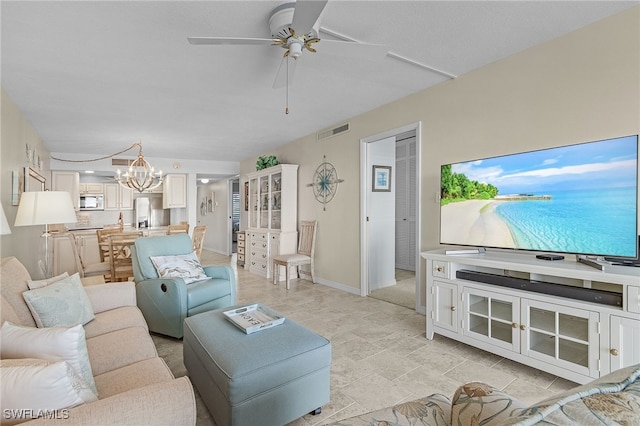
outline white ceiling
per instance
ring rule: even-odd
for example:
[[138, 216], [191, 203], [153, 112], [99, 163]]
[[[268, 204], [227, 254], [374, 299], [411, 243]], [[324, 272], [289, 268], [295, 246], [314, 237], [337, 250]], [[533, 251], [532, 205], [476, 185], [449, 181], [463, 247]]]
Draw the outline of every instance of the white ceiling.
[[[1, 1], [2, 86], [37, 131], [51, 152], [107, 155], [126, 148], [139, 139], [143, 141], [145, 155], [151, 157], [238, 161], [266, 153], [272, 148], [326, 128], [377, 107], [449, 79], [445, 75], [386, 56], [363, 58], [354, 47], [354, 58], [324, 54], [322, 41], [315, 45], [319, 53], [304, 52], [298, 63], [294, 83], [289, 89], [289, 115], [284, 115], [286, 90], [271, 87], [284, 50], [276, 46], [200, 46], [188, 44], [187, 36], [270, 37], [268, 22], [271, 10], [283, 2], [265, 1]], [[636, 5], [640, 2], [596, 1], [329, 1], [320, 20], [320, 26], [364, 43], [385, 44], [386, 50], [453, 75], [458, 76]], [[334, 38], [321, 31], [320, 37]]]

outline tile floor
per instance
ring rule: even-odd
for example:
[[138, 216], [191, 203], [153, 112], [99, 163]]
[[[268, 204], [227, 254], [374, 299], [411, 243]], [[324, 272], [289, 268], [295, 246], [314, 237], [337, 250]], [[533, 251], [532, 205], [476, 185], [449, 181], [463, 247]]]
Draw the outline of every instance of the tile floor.
[[[318, 416], [307, 415], [290, 424], [296, 426], [321, 425], [435, 393], [451, 396], [459, 385], [469, 381], [483, 381], [505, 390], [521, 400], [533, 402], [572, 387], [577, 384], [440, 336], [431, 341], [425, 339], [425, 317], [412, 310], [386, 302], [367, 297], [361, 297], [303, 280], [293, 280], [289, 292], [283, 284], [274, 286], [270, 281], [236, 267], [238, 282], [238, 303], [257, 301], [266, 304], [299, 323], [331, 340], [332, 344], [331, 399]], [[159, 351], [177, 376], [185, 374], [181, 353], [181, 340], [153, 336]], [[234, 258], [203, 251], [202, 265], [231, 264], [235, 267]], [[214, 424], [202, 402], [198, 400], [198, 426]]]

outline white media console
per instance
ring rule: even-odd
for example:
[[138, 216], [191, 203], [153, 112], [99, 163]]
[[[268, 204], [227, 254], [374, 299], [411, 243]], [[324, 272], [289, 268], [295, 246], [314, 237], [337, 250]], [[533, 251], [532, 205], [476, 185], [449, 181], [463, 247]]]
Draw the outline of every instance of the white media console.
[[535, 254], [527, 253], [488, 250], [479, 254], [446, 254], [443, 249], [420, 253], [426, 261], [426, 337], [431, 340], [436, 333], [579, 383], [585, 383], [622, 367], [640, 363], [640, 268], [623, 266], [608, 268], [605, 272], [571, 260], [552, 261], [536, 259]]

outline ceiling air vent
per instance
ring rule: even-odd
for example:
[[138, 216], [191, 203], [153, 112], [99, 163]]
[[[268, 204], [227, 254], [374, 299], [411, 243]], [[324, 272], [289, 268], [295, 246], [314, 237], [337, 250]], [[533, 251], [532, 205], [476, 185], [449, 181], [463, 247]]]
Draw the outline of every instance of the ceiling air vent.
[[116, 158], [112, 159], [112, 166], [126, 166], [126, 167], [130, 166], [133, 162], [135, 160], [125, 159], [119, 159]]
[[333, 137], [342, 133], [348, 132], [350, 128], [350, 124], [348, 122], [334, 128], [328, 129], [317, 133], [317, 141], [325, 140], [329, 138]]

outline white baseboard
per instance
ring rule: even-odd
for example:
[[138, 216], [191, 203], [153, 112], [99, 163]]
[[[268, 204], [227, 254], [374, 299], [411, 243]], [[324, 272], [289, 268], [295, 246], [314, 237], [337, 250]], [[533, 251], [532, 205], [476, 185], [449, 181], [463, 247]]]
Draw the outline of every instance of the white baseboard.
[[329, 287], [344, 291], [355, 295], [360, 296], [360, 289], [344, 285], [344, 284], [339, 283], [328, 280], [321, 278], [316, 278], [317, 284], [321, 284]]

